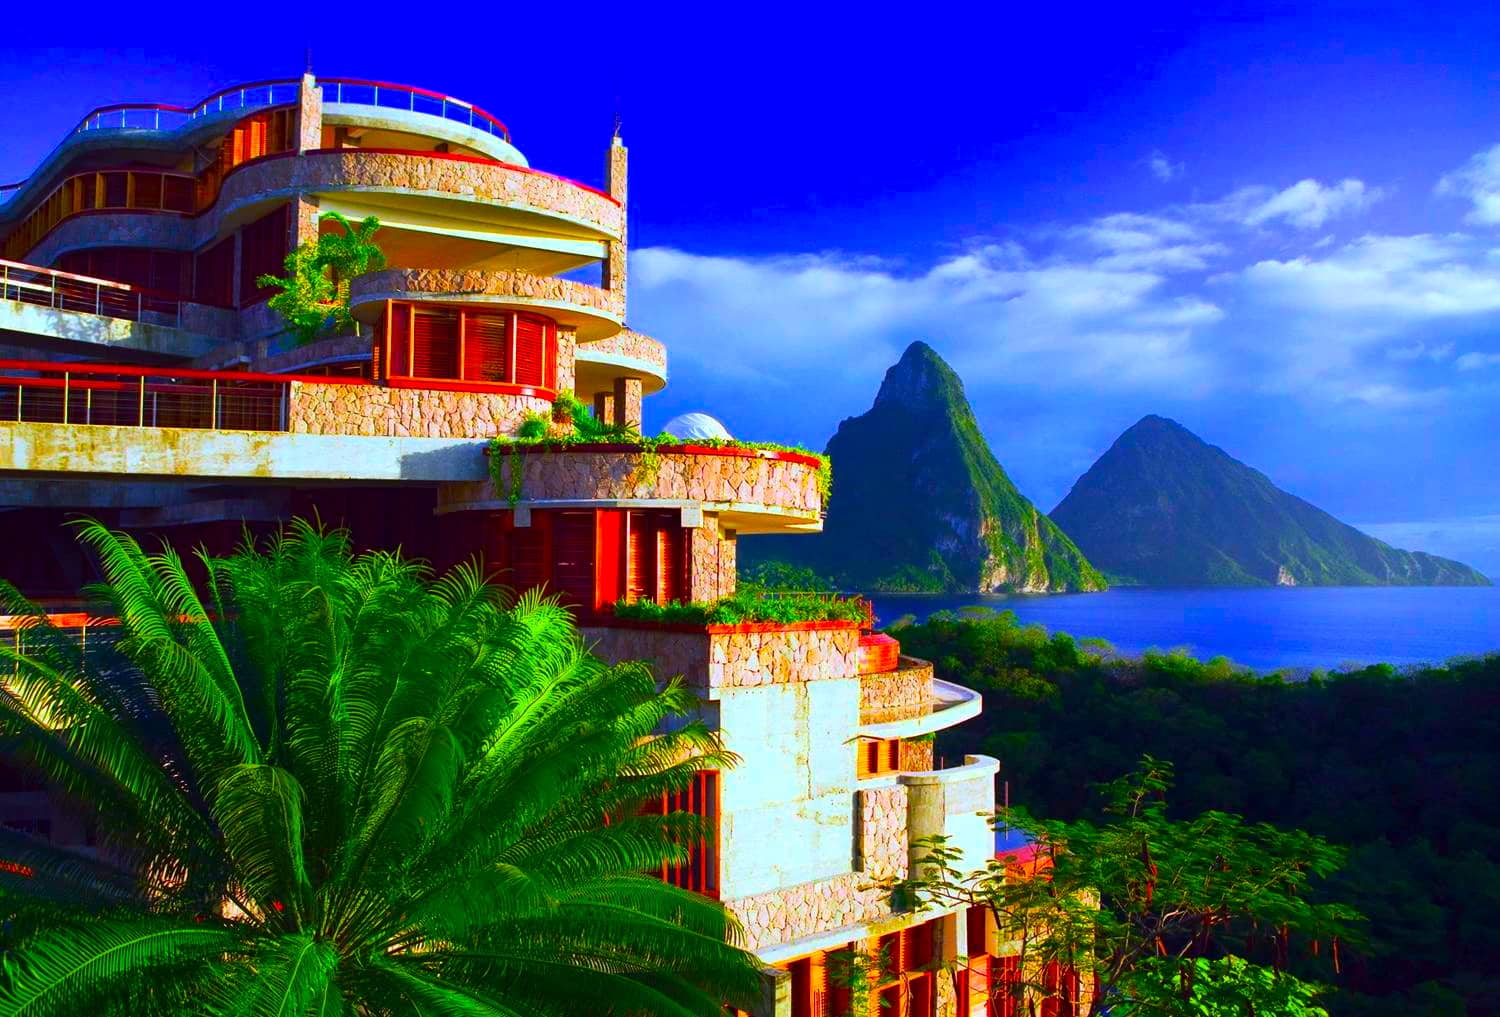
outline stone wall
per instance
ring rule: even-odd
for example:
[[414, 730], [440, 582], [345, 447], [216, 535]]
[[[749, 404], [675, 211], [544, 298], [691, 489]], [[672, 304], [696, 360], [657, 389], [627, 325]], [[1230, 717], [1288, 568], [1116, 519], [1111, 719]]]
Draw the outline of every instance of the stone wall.
[[[614, 451], [522, 449], [521, 499], [528, 501], [646, 498], [763, 506], [815, 518], [823, 506], [815, 467], [801, 462], [747, 456], [660, 451], [654, 477], [641, 468], [641, 453], [634, 451]], [[510, 457], [502, 466], [504, 484], [509, 485]]]
[[860, 707], [862, 722], [875, 723], [912, 715], [929, 706], [932, 700], [933, 669], [931, 663], [903, 656], [897, 669], [889, 672], [862, 675]]
[[[651, 662], [660, 678], [683, 674], [690, 686], [722, 689], [749, 688], [852, 677], [857, 666], [858, 628], [852, 623], [804, 623], [760, 631], [685, 631], [664, 626], [628, 626], [623, 624], [583, 629], [586, 641], [597, 644], [595, 652], [609, 661], [640, 660]], [[811, 628], [820, 624], [837, 624], [838, 628]]]
[[527, 412], [550, 412], [549, 400], [513, 395], [396, 388], [374, 385], [326, 385], [293, 381], [289, 392], [288, 429], [294, 433], [429, 437], [481, 438], [514, 433]]
[[899, 748], [899, 767], [901, 771], [924, 771], [933, 769], [935, 756], [935, 741], [931, 738], [923, 739], [902, 739]]
[[560, 393], [570, 392], [574, 390], [576, 382], [576, 372], [577, 334], [575, 329], [560, 326], [557, 330], [556, 390]]
[[718, 515], [704, 513], [702, 525], [690, 530], [690, 566], [688, 599], [696, 601], [713, 601], [733, 595], [737, 580], [737, 540], [732, 531], [727, 535], [721, 531]]
[[90, 212], [75, 215], [59, 223], [19, 261], [37, 265], [51, 265], [63, 254], [70, 251], [102, 247], [126, 246], [178, 251], [193, 251], [198, 245], [196, 221], [185, 215], [169, 212], [119, 210]]
[[216, 206], [200, 219], [209, 234], [216, 229], [220, 218], [247, 204], [298, 191], [338, 191], [347, 190], [410, 191], [452, 196], [490, 204], [554, 213], [584, 223], [614, 237], [623, 230], [623, 208], [609, 197], [563, 178], [519, 166], [448, 158], [422, 153], [396, 154], [344, 149], [312, 151], [298, 156], [265, 159], [243, 165], [225, 177]]
[[659, 376], [665, 377], [667, 370], [667, 355], [665, 346], [657, 340], [629, 329], [625, 329], [611, 338], [589, 343], [581, 350], [586, 360], [591, 353], [626, 358], [639, 361], [652, 367]]
[[725, 901], [725, 906], [739, 918], [745, 929], [748, 949], [757, 951], [853, 925], [887, 919], [894, 915], [891, 892], [875, 885], [864, 873], [849, 873], [828, 879], [796, 885], [761, 894]]
[[880, 882], [905, 879], [908, 873], [907, 823], [908, 791], [903, 785], [857, 791], [859, 825], [855, 835], [858, 851], [856, 867], [871, 881]]

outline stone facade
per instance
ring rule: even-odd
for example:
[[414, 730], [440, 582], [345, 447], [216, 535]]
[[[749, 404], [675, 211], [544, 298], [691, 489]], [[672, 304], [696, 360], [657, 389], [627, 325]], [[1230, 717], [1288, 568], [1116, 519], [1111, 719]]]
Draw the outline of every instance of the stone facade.
[[935, 754], [935, 741], [929, 737], [924, 739], [903, 739], [899, 748], [899, 767], [902, 772], [931, 770], [934, 766]]
[[405, 437], [449, 437], [480, 438], [513, 433], [528, 412], [549, 412], [551, 403], [545, 399], [513, 395], [393, 388], [370, 384], [340, 385], [292, 382], [288, 399], [288, 429], [294, 433], [366, 435]]
[[578, 345], [576, 329], [559, 326], [556, 335], [557, 356], [556, 375], [556, 386], [559, 393], [570, 392], [574, 390], [576, 382], [576, 356]]
[[20, 260], [34, 265], [51, 265], [66, 252], [101, 247], [148, 247], [159, 250], [190, 251], [198, 246], [196, 221], [182, 213], [120, 210], [78, 214], [59, 223]]
[[892, 892], [875, 885], [864, 873], [849, 873], [839, 876], [724, 902], [727, 908], [738, 917], [745, 929], [748, 949], [758, 951], [853, 925], [884, 920], [893, 917]]
[[620, 333], [608, 339], [586, 344], [581, 351], [583, 358], [587, 359], [594, 354], [617, 357], [637, 361], [651, 368], [656, 375], [665, 378], [667, 371], [667, 354], [664, 345], [655, 339], [629, 329], [623, 329]]
[[690, 530], [688, 599], [696, 601], [714, 601], [734, 594], [737, 582], [737, 539], [732, 531], [723, 532], [716, 515], [705, 513], [702, 525]]
[[614, 421], [617, 426], [628, 427], [637, 431], [641, 429], [643, 418], [642, 402], [643, 398], [643, 387], [640, 379], [626, 377], [614, 379]]
[[[657, 453], [655, 476], [642, 467], [639, 451], [597, 451], [590, 449], [521, 449], [521, 499], [527, 501], [639, 499], [672, 499], [718, 505], [756, 506], [814, 520], [823, 508], [816, 467], [801, 461], [741, 454], [731, 449], [697, 453], [674, 452], [667, 448]], [[508, 489], [511, 464], [508, 458], [502, 465], [502, 489]]]
[[447, 158], [423, 153], [399, 154], [346, 149], [310, 151], [296, 157], [268, 158], [243, 165], [225, 177], [216, 206], [200, 219], [208, 235], [217, 229], [219, 219], [244, 205], [300, 191], [402, 191], [452, 196], [488, 204], [532, 210], [567, 217], [615, 238], [623, 233], [623, 208], [609, 197], [570, 180], [514, 165]]
[[930, 663], [903, 656], [897, 669], [889, 672], [862, 675], [860, 690], [860, 710], [862, 723], [878, 723], [916, 715], [929, 709], [932, 703], [933, 669]]
[[625, 297], [627, 281], [627, 245], [625, 208], [628, 196], [628, 153], [617, 134], [612, 141], [606, 167], [606, 186], [611, 196], [618, 202], [621, 213], [617, 239], [607, 244], [607, 254], [602, 271], [602, 285], [607, 289], [617, 293], [623, 302]]
[[907, 826], [908, 790], [903, 785], [860, 790], [857, 794], [859, 826], [856, 835], [858, 850], [857, 867], [872, 881], [883, 882], [905, 879], [908, 874]]
[[296, 144], [297, 151], [304, 152], [320, 148], [322, 141], [322, 108], [321, 93], [313, 76], [309, 73], [304, 73], [299, 84], [298, 105], [295, 122]]
[[595, 653], [610, 661], [641, 660], [651, 663], [660, 678], [682, 674], [689, 686], [714, 689], [750, 688], [851, 677], [857, 665], [858, 627], [853, 623], [801, 623], [784, 626], [716, 626], [699, 630], [678, 627], [618, 624], [607, 627], [583, 629], [586, 640], [595, 645]]
[[476, 297], [514, 298], [518, 301], [569, 305], [590, 310], [618, 322], [624, 311], [622, 294], [558, 277], [537, 275], [511, 270], [418, 269], [391, 268], [356, 277], [351, 284], [351, 304], [356, 307], [374, 300], [397, 299], [420, 299], [424, 296], [461, 301]]

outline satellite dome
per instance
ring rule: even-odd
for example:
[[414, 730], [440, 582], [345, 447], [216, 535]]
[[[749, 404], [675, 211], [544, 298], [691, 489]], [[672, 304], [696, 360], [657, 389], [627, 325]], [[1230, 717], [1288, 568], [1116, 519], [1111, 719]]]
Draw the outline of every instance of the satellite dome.
[[676, 438], [685, 440], [692, 439], [706, 439], [731, 440], [732, 436], [720, 421], [706, 413], [690, 412], [674, 417], [664, 426], [664, 431]]

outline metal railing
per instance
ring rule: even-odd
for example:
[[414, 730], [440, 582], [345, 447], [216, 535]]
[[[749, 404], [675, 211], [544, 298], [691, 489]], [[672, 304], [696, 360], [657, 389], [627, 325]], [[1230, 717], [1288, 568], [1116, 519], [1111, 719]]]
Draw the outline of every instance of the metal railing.
[[363, 378], [312, 377], [111, 364], [0, 360], [0, 422], [73, 424], [228, 430], [284, 431], [288, 430], [288, 394], [293, 381], [323, 384], [369, 384]]
[[0, 259], [0, 298], [41, 306], [177, 327], [181, 324], [183, 301], [171, 296], [125, 284]]
[[424, 114], [463, 124], [509, 141], [510, 135], [507, 127], [493, 115], [468, 102], [425, 89], [389, 83], [354, 79], [326, 79], [318, 82], [326, 102], [357, 104]]
[[[191, 108], [157, 103], [125, 103], [101, 107], [88, 114], [75, 129], [75, 133], [107, 129], [172, 130], [187, 122], [223, 112], [286, 104], [298, 101], [299, 79], [285, 79], [250, 83], [219, 91]], [[473, 104], [431, 90], [385, 82], [331, 78], [317, 81], [326, 101], [401, 110], [428, 115], [463, 124], [509, 141], [509, 129], [496, 117]]]

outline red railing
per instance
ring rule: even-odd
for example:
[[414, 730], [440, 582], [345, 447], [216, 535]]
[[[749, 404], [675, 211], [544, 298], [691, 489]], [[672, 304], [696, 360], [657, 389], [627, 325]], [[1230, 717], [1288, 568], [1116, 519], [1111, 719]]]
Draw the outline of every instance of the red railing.
[[0, 421], [232, 430], [286, 431], [287, 427], [287, 396], [291, 382], [326, 384], [369, 384], [365, 379], [198, 370], [174, 367], [145, 367], [130, 365], [0, 360]]
[[83, 312], [177, 327], [181, 322], [182, 301], [165, 294], [120, 283], [0, 259], [0, 298], [66, 310]]
[[[275, 79], [224, 88], [191, 107], [157, 103], [125, 103], [99, 107], [84, 117], [74, 133], [103, 129], [171, 130], [191, 120], [222, 112], [298, 102], [299, 79]], [[357, 79], [332, 78], [317, 80], [326, 101], [404, 110], [465, 124], [509, 141], [509, 130], [497, 117], [470, 103], [432, 90], [386, 82]]]

